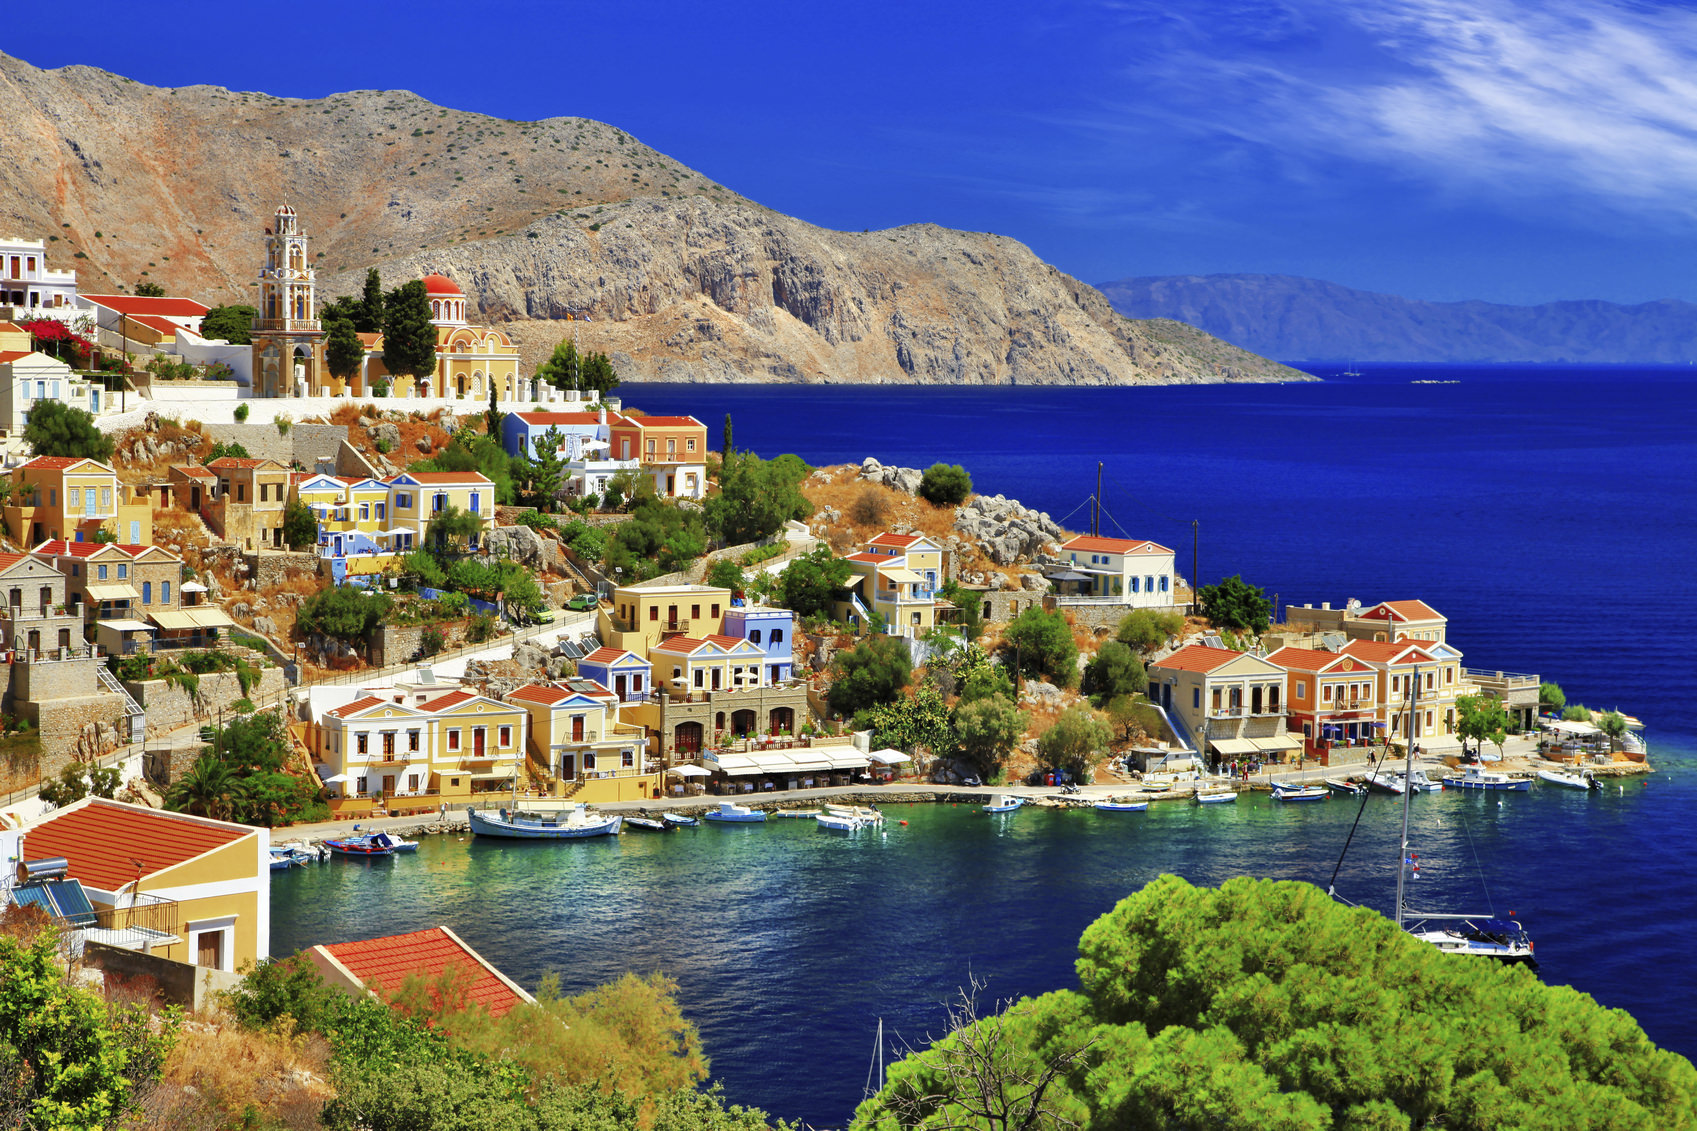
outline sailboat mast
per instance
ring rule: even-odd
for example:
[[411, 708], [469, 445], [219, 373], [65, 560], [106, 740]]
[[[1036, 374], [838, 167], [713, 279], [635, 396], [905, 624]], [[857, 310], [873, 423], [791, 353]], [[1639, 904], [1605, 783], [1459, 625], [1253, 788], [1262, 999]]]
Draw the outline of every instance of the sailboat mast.
[[1100, 536], [1100, 522], [1103, 463], [1099, 461], [1098, 466], [1095, 492], [1093, 496], [1092, 517], [1092, 536]]
[[1416, 664], [1405, 699], [1407, 715], [1406, 751], [1402, 817], [1397, 877], [1395, 919], [1398, 930], [1403, 929], [1404, 909], [1404, 892], [1409, 846], [1410, 800], [1413, 790], [1412, 779], [1414, 739], [1414, 719], [1418, 696], [1420, 669]]

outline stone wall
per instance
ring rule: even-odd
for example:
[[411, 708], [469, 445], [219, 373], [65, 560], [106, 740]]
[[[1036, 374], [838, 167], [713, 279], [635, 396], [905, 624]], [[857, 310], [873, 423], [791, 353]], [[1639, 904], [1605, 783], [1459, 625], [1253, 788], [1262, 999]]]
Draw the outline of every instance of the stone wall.
[[[1043, 607], [1051, 611], [1057, 607], [1071, 618], [1074, 624], [1091, 627], [1099, 632], [1103, 630], [1113, 630], [1126, 615], [1133, 610], [1133, 606], [1115, 604], [1057, 605], [1053, 597], [1044, 597]], [[1184, 615], [1188, 610], [1186, 606], [1172, 605], [1152, 608], [1152, 612]]]
[[449, 651], [463, 646], [468, 620], [442, 622], [435, 625], [383, 625], [367, 637], [368, 651], [368, 662], [372, 667], [381, 668], [410, 662], [418, 652], [425, 628], [436, 627], [443, 632], [445, 639], [442, 651]]
[[183, 963], [157, 955], [89, 941], [84, 948], [84, 962], [103, 971], [107, 978], [130, 982], [142, 979], [150, 981], [163, 1003], [201, 1012], [214, 1008], [219, 994], [231, 990], [241, 981], [242, 975]]
[[65, 766], [74, 763], [89, 763], [117, 749], [126, 706], [121, 697], [109, 692], [41, 702], [22, 702], [18, 704], [18, 716], [29, 720], [39, 734], [41, 754], [40, 767], [42, 779], [57, 778]]
[[256, 591], [284, 582], [294, 576], [314, 577], [318, 575], [320, 559], [313, 553], [306, 551], [300, 552], [268, 550], [243, 554], [248, 570], [248, 580]]
[[214, 440], [241, 444], [254, 459], [274, 459], [287, 467], [297, 462], [304, 468], [313, 468], [320, 457], [335, 457], [340, 444], [347, 438], [348, 430], [345, 425], [293, 424], [287, 436], [281, 436], [274, 423], [224, 424], [203, 424], [203, 432]]
[[[123, 685], [145, 710], [149, 734], [161, 734], [196, 721], [216, 717], [219, 707], [227, 708], [244, 696], [235, 672], [205, 673], [199, 677], [199, 706], [185, 689], [161, 679], [141, 681], [124, 681]], [[283, 669], [272, 667], [262, 669], [259, 681], [247, 696], [256, 704], [276, 701], [286, 688]]]
[[11, 664], [11, 697], [16, 704], [78, 698], [99, 694], [101, 689], [95, 667], [101, 661], [87, 656], [78, 659], [64, 660], [36, 660]]

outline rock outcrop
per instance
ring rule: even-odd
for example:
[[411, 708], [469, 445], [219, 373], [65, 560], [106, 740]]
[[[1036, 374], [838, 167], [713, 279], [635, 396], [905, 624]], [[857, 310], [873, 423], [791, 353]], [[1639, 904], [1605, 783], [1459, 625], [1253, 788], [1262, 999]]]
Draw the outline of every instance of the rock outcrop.
[[1005, 566], [1034, 559], [1048, 547], [1062, 540], [1066, 533], [1044, 512], [1034, 511], [1013, 500], [999, 494], [992, 496], [975, 496], [957, 510], [955, 528], [962, 536], [979, 544], [986, 556], [998, 565]]
[[144, 280], [211, 302], [248, 301], [265, 228], [279, 202], [291, 204], [311, 239], [323, 297], [357, 293], [368, 266], [377, 265], [390, 284], [431, 271], [446, 273], [466, 289], [474, 316], [506, 324], [533, 367], [571, 328], [582, 348], [607, 351], [626, 380], [863, 382], [1086, 385], [1305, 379], [1297, 373], [1176, 322], [1126, 320], [1096, 290], [1046, 264], [1013, 238], [920, 225], [861, 233], [825, 230], [760, 207], [605, 124], [573, 117], [514, 123], [441, 108], [407, 92], [358, 91], [299, 101], [198, 85], [166, 91], [85, 66], [46, 71], [0, 55], [0, 220], [18, 234], [52, 234], [50, 266], [76, 266], [82, 291], [93, 293]]

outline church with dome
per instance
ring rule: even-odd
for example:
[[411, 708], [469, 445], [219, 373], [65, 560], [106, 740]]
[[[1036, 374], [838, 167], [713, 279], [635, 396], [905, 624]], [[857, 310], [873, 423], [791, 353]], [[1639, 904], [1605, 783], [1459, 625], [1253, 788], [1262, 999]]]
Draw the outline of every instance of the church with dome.
[[487, 402], [492, 388], [498, 401], [529, 401], [537, 394], [532, 381], [520, 378], [518, 349], [501, 330], [470, 325], [466, 320], [467, 297], [459, 286], [442, 274], [428, 274], [423, 280], [436, 332], [436, 372], [418, 377], [392, 375], [384, 364], [382, 333], [360, 334], [366, 353], [359, 372], [346, 380], [331, 374], [324, 360], [325, 331], [319, 319], [315, 289], [315, 272], [307, 253], [307, 236], [300, 228], [295, 212], [285, 204], [276, 211], [273, 226], [266, 231], [266, 262], [259, 275], [260, 304], [253, 331], [255, 393], [264, 397], [370, 396], [379, 382], [387, 382], [389, 397], [466, 399]]

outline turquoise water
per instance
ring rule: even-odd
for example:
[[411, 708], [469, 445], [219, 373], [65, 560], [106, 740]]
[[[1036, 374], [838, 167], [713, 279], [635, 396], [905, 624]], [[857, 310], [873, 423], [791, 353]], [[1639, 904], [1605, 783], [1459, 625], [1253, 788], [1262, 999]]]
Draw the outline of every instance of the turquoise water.
[[[628, 403], [658, 413], [693, 413], [713, 429], [731, 412], [738, 446], [826, 463], [874, 456], [889, 464], [963, 463], [981, 491], [1008, 493], [1079, 527], [1099, 460], [1106, 463], [1104, 532], [1166, 542], [1189, 574], [1190, 518], [1202, 521], [1201, 580], [1237, 573], [1292, 602], [1421, 597], [1446, 614], [1468, 665], [1540, 673], [1593, 707], [1619, 707], [1647, 721], [1657, 777], [1599, 797], [1549, 789], [1505, 797], [1442, 795], [1415, 799], [1421, 904], [1516, 912], [1533, 932], [1545, 976], [1632, 1012], [1657, 1043], [1697, 1055], [1697, 969], [1689, 962], [1685, 928], [1697, 899], [1697, 872], [1683, 854], [1697, 797], [1697, 670], [1678, 613], [1690, 606], [1697, 539], [1697, 394], [1690, 370], [1498, 369], [1371, 369], [1363, 379], [1297, 386], [1033, 389], [656, 386], [623, 390]], [[976, 973], [1002, 998], [1070, 985], [1077, 937], [1090, 921], [1161, 871], [1209, 884], [1241, 874], [1326, 882], [1355, 809], [1340, 801], [1277, 810], [1264, 798], [1221, 807], [1157, 807], [1146, 814], [1022, 812], [996, 820], [946, 806], [905, 807], [886, 836], [849, 839], [796, 822], [569, 845], [426, 844], [415, 859], [296, 870], [274, 884], [273, 950], [447, 924], [526, 985], [553, 969], [580, 990], [631, 969], [669, 972], [732, 1099], [821, 1125], [844, 1122], [860, 1095], [877, 1025], [915, 1043], [938, 1029], [942, 1001]], [[1339, 891], [1381, 909], [1390, 906], [1396, 806], [1373, 797]]]

